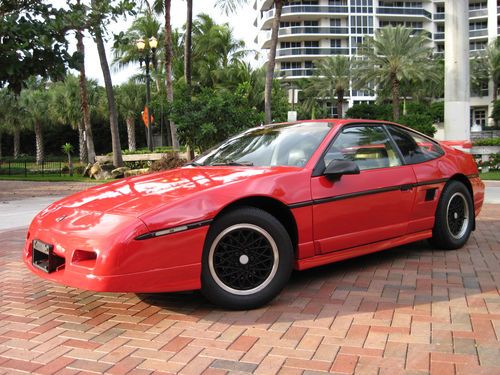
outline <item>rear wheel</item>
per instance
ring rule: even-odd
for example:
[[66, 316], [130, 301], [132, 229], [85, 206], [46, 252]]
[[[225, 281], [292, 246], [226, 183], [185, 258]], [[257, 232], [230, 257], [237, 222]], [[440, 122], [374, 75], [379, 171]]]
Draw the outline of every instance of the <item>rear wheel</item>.
[[439, 248], [446, 249], [456, 249], [461, 247], [467, 242], [472, 230], [474, 219], [474, 212], [472, 199], [469, 191], [465, 185], [458, 181], [450, 181], [445, 187], [441, 195], [436, 213], [435, 224], [433, 230], [432, 244]]
[[270, 301], [282, 290], [289, 278], [293, 267], [293, 249], [289, 235], [281, 223], [274, 217], [265, 211], [251, 207], [244, 207], [228, 213], [218, 219], [212, 226], [207, 236], [203, 255], [202, 272], [202, 292], [209, 300], [218, 305], [233, 309], [249, 309], [258, 307]]

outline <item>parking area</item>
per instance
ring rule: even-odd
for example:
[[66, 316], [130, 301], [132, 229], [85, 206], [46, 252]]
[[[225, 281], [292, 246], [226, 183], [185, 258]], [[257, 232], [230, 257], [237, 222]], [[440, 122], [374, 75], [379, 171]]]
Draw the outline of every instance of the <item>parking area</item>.
[[328, 372], [346, 374], [500, 374], [500, 261], [500, 205], [487, 204], [481, 214], [476, 230], [465, 249], [449, 252], [432, 250], [425, 241], [308, 271], [295, 273], [286, 289], [269, 306], [251, 311], [223, 311], [211, 305], [197, 292], [151, 295], [97, 293], [60, 286], [32, 276], [20, 260], [26, 229], [0, 231], [0, 373], [74, 374], [78, 373], [141, 374], [159, 373], [208, 374], [243, 373], [268, 374], [318, 374]]

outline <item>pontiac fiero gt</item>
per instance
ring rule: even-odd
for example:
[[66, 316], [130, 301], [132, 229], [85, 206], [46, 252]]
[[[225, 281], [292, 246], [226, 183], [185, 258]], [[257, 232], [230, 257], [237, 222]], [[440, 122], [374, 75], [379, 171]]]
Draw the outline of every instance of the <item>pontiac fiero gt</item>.
[[125, 179], [91, 188], [55, 202], [37, 215], [30, 226], [24, 250], [24, 261], [35, 275], [66, 285], [98, 291], [123, 292], [163, 292], [200, 289], [211, 302], [230, 308], [243, 309], [261, 306], [275, 297], [286, 284], [293, 269], [301, 270], [425, 239], [441, 249], [458, 249], [467, 242], [483, 202], [484, 187], [472, 156], [394, 123], [360, 120], [315, 120], [256, 127], [229, 139], [182, 168]]

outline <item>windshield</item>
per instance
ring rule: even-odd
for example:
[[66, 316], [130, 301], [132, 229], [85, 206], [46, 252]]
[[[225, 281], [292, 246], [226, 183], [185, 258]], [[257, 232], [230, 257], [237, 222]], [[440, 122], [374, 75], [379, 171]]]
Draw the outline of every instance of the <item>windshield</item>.
[[307, 122], [301, 123], [270, 126], [251, 129], [227, 140], [218, 146], [206, 152], [195, 160], [195, 165], [232, 165], [255, 166], [294, 166], [303, 167], [307, 162], [331, 128], [331, 124], [327, 122]]

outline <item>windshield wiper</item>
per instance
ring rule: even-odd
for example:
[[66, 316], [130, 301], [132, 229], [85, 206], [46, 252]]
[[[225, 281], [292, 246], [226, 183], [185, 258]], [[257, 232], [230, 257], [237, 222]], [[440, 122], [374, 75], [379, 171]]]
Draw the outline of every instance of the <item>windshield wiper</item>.
[[204, 164], [201, 164], [195, 161], [191, 161], [186, 163], [185, 162], [184, 166], [201, 166]]
[[237, 162], [233, 160], [226, 160], [228, 161], [220, 162], [215, 162], [210, 164], [213, 166], [253, 166], [253, 162], [247, 162], [243, 161], [241, 162]]

